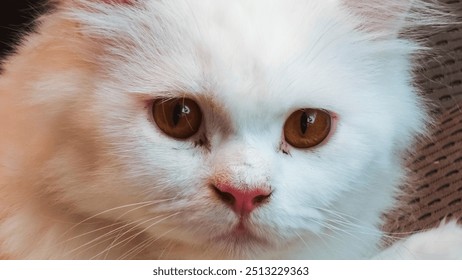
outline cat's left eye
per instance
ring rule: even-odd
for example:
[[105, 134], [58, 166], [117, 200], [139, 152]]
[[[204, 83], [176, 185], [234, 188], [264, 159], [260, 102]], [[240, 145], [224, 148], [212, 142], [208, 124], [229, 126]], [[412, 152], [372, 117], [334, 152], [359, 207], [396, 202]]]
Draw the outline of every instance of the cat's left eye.
[[202, 113], [198, 104], [194, 100], [187, 98], [174, 98], [170, 99], [159, 99], [154, 102], [152, 110], [154, 120], [159, 128], [168, 136], [179, 139], [186, 139], [194, 135], [199, 131], [202, 121]]
[[323, 109], [300, 109], [291, 114], [286, 121], [284, 125], [284, 135], [286, 142], [296, 148], [300, 148], [302, 149], [315, 147], [323, 142], [329, 134], [331, 130], [331, 115]]

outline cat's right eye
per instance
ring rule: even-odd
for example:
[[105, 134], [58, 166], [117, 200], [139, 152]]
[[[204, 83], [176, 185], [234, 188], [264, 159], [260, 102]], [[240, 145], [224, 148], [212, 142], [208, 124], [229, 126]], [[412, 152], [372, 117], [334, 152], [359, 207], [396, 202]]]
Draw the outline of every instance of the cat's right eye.
[[170, 98], [168, 99], [159, 99], [154, 101], [152, 109], [153, 118], [160, 130], [170, 137], [178, 139], [186, 139], [193, 136], [199, 131], [202, 121], [202, 113], [198, 104], [190, 98]]
[[291, 114], [286, 121], [284, 125], [284, 135], [286, 142], [296, 148], [305, 149], [314, 147], [322, 143], [328, 136], [331, 130], [331, 122], [332, 124], [331, 116], [327, 111], [320, 109], [300, 109]]

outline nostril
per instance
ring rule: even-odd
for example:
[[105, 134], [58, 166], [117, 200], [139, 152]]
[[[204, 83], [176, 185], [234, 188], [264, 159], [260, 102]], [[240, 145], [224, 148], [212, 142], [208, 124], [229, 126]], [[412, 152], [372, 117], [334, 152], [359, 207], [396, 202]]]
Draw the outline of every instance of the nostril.
[[219, 189], [215, 186], [212, 186], [212, 188], [219, 198], [225, 203], [232, 206], [233, 205], [234, 205], [236, 200], [234, 196], [230, 193], [228, 192], [224, 192]]
[[269, 195], [259, 195], [253, 198], [253, 202], [256, 206], [257, 205], [267, 202], [270, 197], [272, 193], [267, 194]]

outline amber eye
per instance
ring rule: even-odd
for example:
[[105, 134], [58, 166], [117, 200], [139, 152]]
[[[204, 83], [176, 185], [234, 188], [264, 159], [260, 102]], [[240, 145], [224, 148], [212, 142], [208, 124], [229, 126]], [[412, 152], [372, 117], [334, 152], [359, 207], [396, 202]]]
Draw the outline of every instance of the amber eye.
[[286, 142], [297, 148], [311, 148], [321, 143], [328, 135], [331, 129], [331, 118], [330, 114], [323, 110], [317, 109], [302, 109], [296, 111], [289, 116], [284, 125], [284, 134]]
[[197, 103], [191, 99], [185, 98], [174, 98], [172, 99], [160, 99], [155, 101], [152, 108], [154, 120], [160, 129], [166, 134], [171, 137], [179, 139], [186, 139], [196, 134], [200, 127], [202, 120], [202, 113]]

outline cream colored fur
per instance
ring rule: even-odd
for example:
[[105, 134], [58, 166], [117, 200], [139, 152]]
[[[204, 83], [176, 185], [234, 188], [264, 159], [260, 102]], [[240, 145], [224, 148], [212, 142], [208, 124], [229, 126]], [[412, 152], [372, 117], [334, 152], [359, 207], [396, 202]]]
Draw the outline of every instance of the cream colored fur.
[[[15, 259], [220, 258], [370, 258], [379, 252], [381, 213], [393, 205], [392, 195], [403, 178], [400, 154], [412, 144], [412, 138], [424, 130], [425, 107], [411, 84], [412, 56], [421, 46], [398, 36], [403, 27], [417, 25], [418, 13], [406, 17], [409, 2], [401, 6], [402, 1], [373, 1], [371, 5], [357, 5], [358, 1], [187, 1], [81, 1], [58, 1], [56, 10], [42, 17], [36, 33], [27, 35], [17, 49], [2, 65], [0, 83], [0, 257]], [[153, 99], [184, 95], [196, 99], [204, 112], [204, 124], [198, 136], [207, 138], [209, 147], [196, 147], [192, 141], [177, 141], [162, 134], [152, 121], [148, 109]], [[290, 148], [290, 156], [281, 152], [281, 128], [290, 111], [305, 107], [321, 108], [337, 113], [340, 118], [330, 140], [323, 146], [309, 151]], [[214, 196], [208, 185], [225, 179], [249, 190], [260, 184], [270, 185], [274, 191], [271, 202], [253, 212], [248, 221], [249, 234], [245, 237], [236, 237], [230, 232], [238, 221], [234, 213]], [[416, 0], [419, 10], [431, 11]]]

